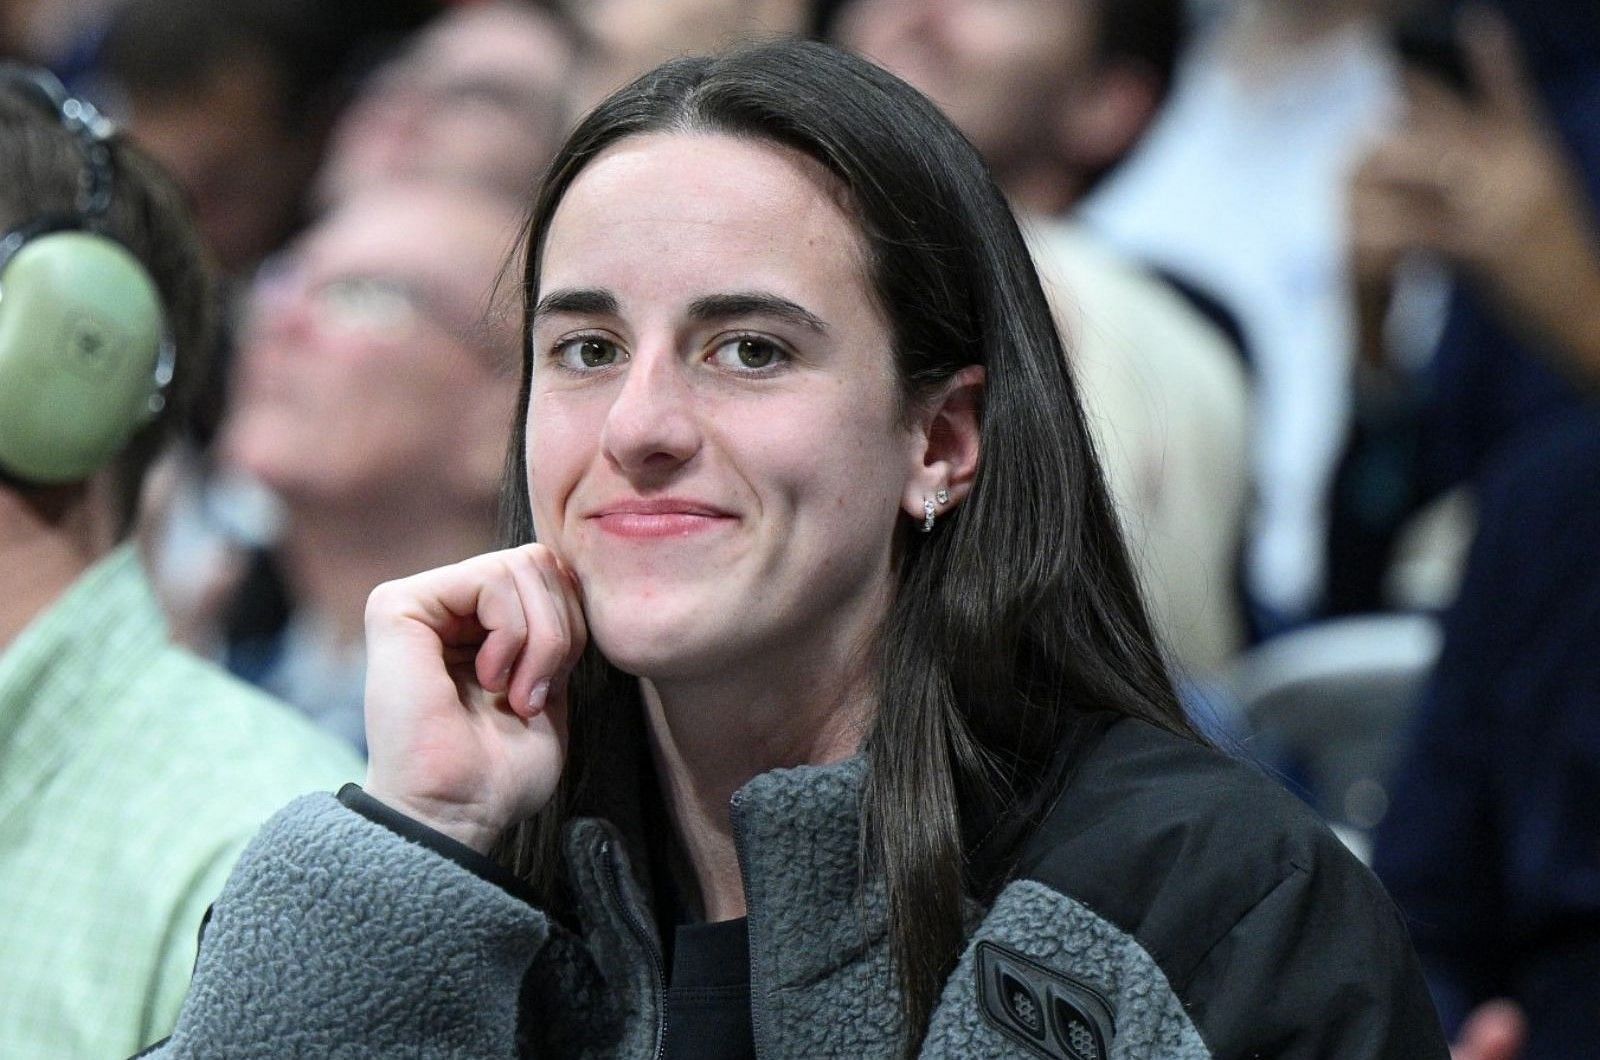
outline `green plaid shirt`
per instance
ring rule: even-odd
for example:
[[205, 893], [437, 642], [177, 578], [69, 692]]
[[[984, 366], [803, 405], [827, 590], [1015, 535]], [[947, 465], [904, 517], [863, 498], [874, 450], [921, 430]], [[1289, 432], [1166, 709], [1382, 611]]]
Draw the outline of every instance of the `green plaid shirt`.
[[355, 755], [287, 709], [169, 644], [161, 616], [133, 551], [127, 546], [98, 563], [0, 654], [0, 1053], [9, 1058], [124, 1058], [170, 1032], [188, 982], [200, 920], [243, 846], [263, 820], [295, 795], [360, 777]]

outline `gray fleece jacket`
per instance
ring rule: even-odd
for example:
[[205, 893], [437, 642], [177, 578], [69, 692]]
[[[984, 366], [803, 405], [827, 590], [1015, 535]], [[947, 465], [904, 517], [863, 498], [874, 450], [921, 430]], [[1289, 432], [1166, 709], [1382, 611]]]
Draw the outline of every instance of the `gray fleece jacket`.
[[[1448, 1059], [1404, 930], [1378, 885], [1302, 807], [1248, 767], [1132, 720], [1121, 720], [1078, 749], [1064, 789], [991, 902], [972, 911], [973, 931], [929, 1025], [924, 1057], [1166, 1058], [1254, 1057]], [[325, 795], [295, 801], [264, 826], [216, 903], [177, 1031], [149, 1054], [164, 1059], [229, 1057], [599, 1058], [656, 1056], [662, 1037], [664, 976], [651, 907], [616, 828], [601, 819], [579, 819], [569, 830], [565, 849], [577, 920], [561, 924], [497, 881]], [[865, 765], [861, 759], [758, 776], [735, 797], [734, 814], [749, 911], [752, 1010], [757, 1054], [765, 1058], [893, 1057], [902, 1040], [881, 885], [858, 879], [858, 810]]]

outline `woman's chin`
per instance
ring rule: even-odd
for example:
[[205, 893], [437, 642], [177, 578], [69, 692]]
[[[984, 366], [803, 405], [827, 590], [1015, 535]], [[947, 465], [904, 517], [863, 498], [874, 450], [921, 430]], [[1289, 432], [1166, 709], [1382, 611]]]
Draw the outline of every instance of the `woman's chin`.
[[604, 642], [597, 640], [596, 645], [609, 663], [625, 674], [654, 682], [692, 680], [717, 670], [716, 661], [680, 648], [642, 646], [636, 643], [629, 643], [624, 651], [609, 650]]
[[637, 615], [626, 621], [606, 621], [603, 617], [591, 616], [589, 634], [596, 648], [615, 668], [633, 676], [653, 680], [683, 678], [704, 670], [716, 661], [707, 656], [720, 653], [708, 652], [705, 644], [681, 623], [654, 621], [639, 621]]

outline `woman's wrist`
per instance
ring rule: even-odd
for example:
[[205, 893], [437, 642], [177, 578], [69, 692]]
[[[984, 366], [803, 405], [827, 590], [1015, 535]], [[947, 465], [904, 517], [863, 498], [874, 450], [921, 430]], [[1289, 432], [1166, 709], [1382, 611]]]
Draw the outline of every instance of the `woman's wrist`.
[[422, 825], [440, 833], [480, 854], [487, 855], [498, 840], [501, 829], [486, 821], [469, 807], [427, 799], [386, 790], [382, 784], [370, 778], [363, 788], [367, 795]]
[[360, 786], [352, 783], [344, 786], [337, 794], [338, 801], [355, 813], [409, 841], [427, 849], [531, 905], [540, 905], [537, 895], [524, 880], [494, 859], [374, 797]]

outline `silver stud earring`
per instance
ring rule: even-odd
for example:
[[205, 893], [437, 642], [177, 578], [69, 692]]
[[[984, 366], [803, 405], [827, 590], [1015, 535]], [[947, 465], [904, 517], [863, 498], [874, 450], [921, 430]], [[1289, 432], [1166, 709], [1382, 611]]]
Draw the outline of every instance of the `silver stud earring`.
[[951, 496], [947, 488], [941, 488], [936, 491], [935, 498], [937, 504], [941, 507], [949, 502]]

